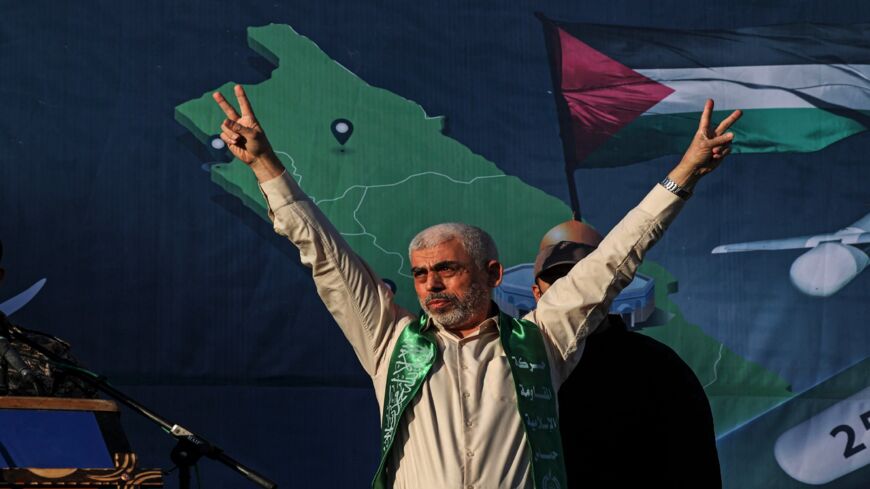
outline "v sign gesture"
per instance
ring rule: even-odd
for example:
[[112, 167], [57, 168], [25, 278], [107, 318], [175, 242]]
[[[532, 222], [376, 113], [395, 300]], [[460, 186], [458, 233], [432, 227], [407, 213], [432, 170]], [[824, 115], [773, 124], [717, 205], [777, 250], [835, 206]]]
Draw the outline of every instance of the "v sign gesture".
[[221, 125], [222, 132], [220, 137], [226, 144], [235, 157], [249, 165], [253, 163], [255, 159], [263, 155], [271, 149], [263, 131], [256, 118], [244, 90], [240, 85], [236, 85], [234, 91], [242, 113], [241, 117], [220, 92], [214, 92], [212, 96], [228, 118]]
[[730, 145], [734, 138], [733, 133], [726, 132], [742, 115], [741, 110], [736, 110], [718, 124], [714, 130], [711, 126], [711, 120], [714, 104], [713, 100], [708, 99], [700, 119], [698, 130], [680, 162], [668, 176], [673, 181], [684, 188], [691, 189], [700, 177], [714, 170], [731, 151]]
[[221, 124], [221, 138], [227, 145], [234, 156], [250, 167], [255, 173], [260, 181], [264, 181], [281, 174], [283, 166], [275, 155], [263, 130], [256, 118], [250, 103], [242, 86], [236, 84], [234, 91], [239, 106], [242, 113], [241, 117], [220, 92], [213, 92], [213, 98], [228, 118]]
[[221, 125], [221, 137], [234, 156], [250, 167], [261, 183], [278, 176], [284, 171], [284, 167], [275, 155], [265, 133], [254, 115], [254, 111], [242, 85], [236, 85], [235, 89], [236, 99], [242, 112], [241, 117], [220, 92], [214, 92], [212, 96], [227, 117]]

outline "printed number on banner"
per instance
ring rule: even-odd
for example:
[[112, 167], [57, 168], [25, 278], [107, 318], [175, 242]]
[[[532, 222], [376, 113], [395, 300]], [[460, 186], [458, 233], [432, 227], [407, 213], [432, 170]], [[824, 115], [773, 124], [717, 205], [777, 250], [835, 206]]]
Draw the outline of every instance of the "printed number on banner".
[[[831, 430], [830, 435], [836, 438], [839, 433], [845, 433], [847, 437], [845, 450], [843, 454], [844, 458], [848, 458], [866, 449], [866, 445], [862, 443], [855, 445], [856, 434], [854, 430], [851, 426], [843, 424], [837, 426]], [[870, 429], [870, 410], [861, 414], [860, 418], [866, 431]]]

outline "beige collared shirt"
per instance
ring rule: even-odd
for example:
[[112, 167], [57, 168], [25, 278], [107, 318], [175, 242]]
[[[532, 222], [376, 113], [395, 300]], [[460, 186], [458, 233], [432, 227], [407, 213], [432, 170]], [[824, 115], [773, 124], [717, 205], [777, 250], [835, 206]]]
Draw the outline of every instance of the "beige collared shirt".
[[[478, 332], [463, 340], [433, 324], [440, 353], [417, 398], [409, 406], [396, 437], [390, 460], [390, 478], [395, 489], [433, 489], [532, 488], [529, 448], [516, 405], [516, 394], [508, 363], [500, 343], [496, 317], [483, 322]], [[286, 172], [260, 185], [277, 233], [287, 237], [299, 249], [302, 263], [311, 268], [318, 293], [353, 347], [364, 369], [371, 376], [382, 413], [389, 359], [398, 336], [415, 315], [394, 303], [391, 291], [353, 250]], [[656, 242], [682, 206], [683, 201], [657, 184], [636, 208], [630, 211], [600, 244], [598, 249], [576, 265], [567, 276], [555, 282], [539, 302], [537, 309], [525, 317], [542, 327], [555, 389], [559, 387], [579, 360], [585, 338], [607, 313], [611, 301], [632, 279], [646, 251]]]

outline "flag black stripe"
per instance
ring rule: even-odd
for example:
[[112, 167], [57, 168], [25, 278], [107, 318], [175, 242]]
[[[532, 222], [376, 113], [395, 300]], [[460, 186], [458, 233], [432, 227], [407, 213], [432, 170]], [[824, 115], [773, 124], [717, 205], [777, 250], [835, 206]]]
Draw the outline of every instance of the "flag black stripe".
[[743, 28], [732, 30], [681, 30], [593, 24], [574, 24], [553, 21], [555, 25], [594, 48], [633, 69], [808, 64], [870, 64], [870, 24], [831, 25], [807, 23]]

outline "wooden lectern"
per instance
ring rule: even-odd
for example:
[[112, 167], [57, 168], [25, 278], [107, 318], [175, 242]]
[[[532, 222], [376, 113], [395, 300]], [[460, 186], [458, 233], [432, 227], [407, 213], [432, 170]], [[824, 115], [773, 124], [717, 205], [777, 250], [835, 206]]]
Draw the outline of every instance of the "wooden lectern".
[[103, 400], [30, 397], [0, 397], [0, 488], [33, 488], [50, 489], [73, 488], [119, 488], [129, 489], [163, 487], [162, 472], [158, 469], [141, 469], [137, 467], [137, 457], [132, 451], [120, 424], [120, 413], [115, 402]]

